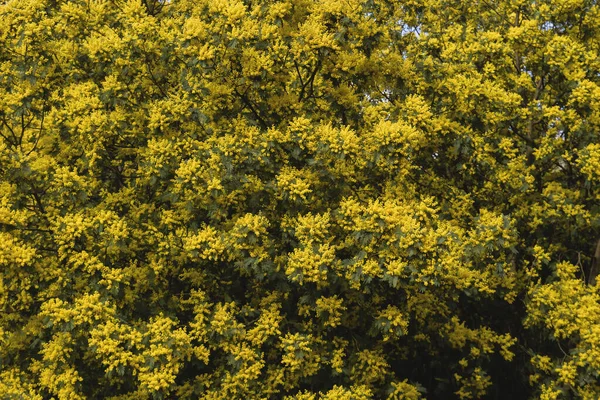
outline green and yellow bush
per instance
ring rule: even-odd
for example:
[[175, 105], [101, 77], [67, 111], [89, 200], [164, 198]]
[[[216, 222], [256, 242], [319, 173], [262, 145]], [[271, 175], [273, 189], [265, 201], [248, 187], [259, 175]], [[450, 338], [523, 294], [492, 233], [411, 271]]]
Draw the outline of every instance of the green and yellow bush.
[[600, 398], [600, 287], [596, 280], [600, 251], [600, 71], [600, 6], [593, 0], [440, 0], [0, 0], [0, 399], [286, 399], [290, 400]]

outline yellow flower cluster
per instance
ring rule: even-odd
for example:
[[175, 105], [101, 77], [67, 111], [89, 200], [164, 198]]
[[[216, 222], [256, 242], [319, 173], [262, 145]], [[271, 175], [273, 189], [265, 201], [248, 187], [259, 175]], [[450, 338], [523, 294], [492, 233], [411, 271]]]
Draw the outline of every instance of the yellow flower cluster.
[[598, 278], [600, 219], [600, 6], [591, 0], [463, 2], [452, 0], [262, 0], [2, 0], [0, 6], [0, 398], [65, 399], [361, 399], [526, 397], [547, 399], [600, 397], [600, 299]]

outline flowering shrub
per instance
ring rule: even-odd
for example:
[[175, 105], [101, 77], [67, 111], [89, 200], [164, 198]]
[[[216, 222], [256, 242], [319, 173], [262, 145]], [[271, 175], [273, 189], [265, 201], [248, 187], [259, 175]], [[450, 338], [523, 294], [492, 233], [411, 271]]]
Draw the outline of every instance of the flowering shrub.
[[524, 1], [389, 0], [0, 0], [0, 271], [0, 392], [5, 398], [58, 399], [285, 399], [572, 398], [597, 399], [600, 395], [600, 293], [595, 277], [600, 251], [594, 253], [600, 234], [600, 8], [591, 0]]

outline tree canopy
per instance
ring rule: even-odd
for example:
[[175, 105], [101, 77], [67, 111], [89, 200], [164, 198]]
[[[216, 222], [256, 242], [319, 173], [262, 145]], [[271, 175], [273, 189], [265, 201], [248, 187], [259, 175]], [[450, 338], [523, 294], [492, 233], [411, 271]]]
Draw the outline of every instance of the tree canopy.
[[600, 7], [592, 0], [1, 0], [0, 5], [0, 225], [0, 393], [7, 399], [282, 399], [291, 400], [580, 398], [594, 400], [600, 396], [600, 285], [596, 279], [600, 249]]

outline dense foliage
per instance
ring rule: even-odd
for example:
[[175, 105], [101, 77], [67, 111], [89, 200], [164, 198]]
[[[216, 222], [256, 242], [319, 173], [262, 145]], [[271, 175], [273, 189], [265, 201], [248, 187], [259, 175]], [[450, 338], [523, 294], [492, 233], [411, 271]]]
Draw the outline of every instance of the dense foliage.
[[11, 399], [308, 399], [529, 398], [598, 398], [600, 394], [600, 287], [595, 278], [600, 232], [600, 10], [595, 0], [168, 0], [1, 0], [0, 11], [0, 397]]

